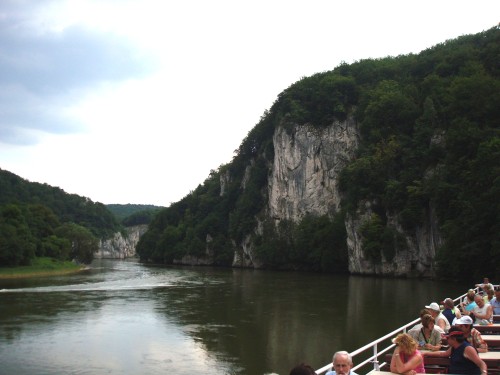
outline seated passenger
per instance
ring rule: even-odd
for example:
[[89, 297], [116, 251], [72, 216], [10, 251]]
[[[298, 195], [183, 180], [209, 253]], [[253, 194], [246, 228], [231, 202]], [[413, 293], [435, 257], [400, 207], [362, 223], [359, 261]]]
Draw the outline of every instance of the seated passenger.
[[487, 295], [483, 296], [485, 303], [491, 303], [491, 299], [492, 301], [495, 296], [495, 294], [494, 290], [488, 287], [486, 290], [486, 294]]
[[417, 343], [409, 334], [403, 333], [397, 336], [393, 341], [396, 347], [392, 356], [390, 367], [390, 371], [393, 373], [402, 374], [406, 374], [425, 373], [423, 358], [417, 347]]
[[358, 375], [354, 372], [350, 370], [353, 366], [352, 356], [346, 351], [337, 351], [333, 356], [332, 362], [333, 366], [332, 365], [332, 370], [328, 371], [325, 375]]
[[464, 316], [455, 320], [454, 325], [462, 330], [464, 334], [465, 339], [479, 352], [488, 352], [488, 346], [477, 329], [473, 328], [473, 320], [468, 316]]
[[[431, 315], [430, 310], [425, 308], [421, 310], [419, 315], [420, 317], [420, 319], [422, 319], [424, 315]], [[422, 320], [419, 320], [421, 321], [409, 330], [410, 331], [416, 331], [420, 330], [423, 326], [422, 325]], [[439, 327], [435, 325], [435, 329], [439, 331], [441, 333], [439, 334], [444, 334], [444, 330], [443, 330]]]
[[421, 318], [422, 326], [419, 330], [411, 329], [408, 333], [418, 344], [418, 349], [429, 350], [441, 350], [441, 332], [435, 326], [434, 318], [430, 314], [426, 314]]
[[436, 302], [432, 302], [429, 306], [425, 306], [425, 308], [429, 310], [431, 314], [435, 321], [435, 324], [439, 327], [446, 333], [449, 329], [451, 325], [450, 324], [447, 318], [442, 314], [439, 306]]
[[[463, 299], [460, 305], [462, 309], [462, 312], [467, 311], [471, 311], [475, 305], [474, 298], [475, 296], [475, 292], [473, 289], [469, 289], [466, 295]], [[467, 307], [471, 304], [474, 304], [472, 307]]]
[[450, 346], [448, 350], [444, 351], [427, 352], [427, 351], [421, 353], [425, 357], [431, 356], [434, 357], [450, 357], [450, 365], [448, 369], [448, 373], [453, 374], [470, 374], [479, 375], [487, 373], [487, 367], [484, 361], [479, 356], [475, 349], [465, 340], [464, 334], [458, 327], [452, 326], [449, 331], [449, 333], [446, 337]]
[[493, 323], [493, 310], [491, 305], [486, 303], [482, 297], [476, 294], [475, 298], [475, 302], [477, 306], [472, 310], [475, 318], [475, 324], [486, 325]]
[[500, 315], [500, 286], [496, 286], [494, 291], [495, 293], [495, 297], [490, 301], [490, 305], [492, 306], [494, 316], [495, 315]]
[[484, 277], [483, 279], [483, 283], [479, 284], [475, 284], [475, 286], [483, 290], [481, 294], [486, 294], [486, 292], [485, 288], [489, 288], [493, 289], [493, 285], [489, 282], [489, 278], [488, 277]]
[[454, 304], [453, 300], [451, 298], [447, 298], [443, 301], [444, 309], [442, 313], [448, 320], [451, 326], [452, 324], [454, 319], [462, 317], [461, 316], [461, 314], [458, 308], [455, 307]]

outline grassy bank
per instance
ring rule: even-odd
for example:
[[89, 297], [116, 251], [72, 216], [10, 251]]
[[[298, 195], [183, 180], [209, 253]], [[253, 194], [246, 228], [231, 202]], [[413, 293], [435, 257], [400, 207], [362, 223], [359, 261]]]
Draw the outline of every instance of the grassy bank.
[[0, 279], [13, 278], [20, 278], [33, 277], [46, 276], [59, 275], [78, 272], [85, 268], [68, 261], [63, 262], [52, 258], [40, 257], [42, 258], [35, 258], [30, 266], [6, 267], [0, 267]]

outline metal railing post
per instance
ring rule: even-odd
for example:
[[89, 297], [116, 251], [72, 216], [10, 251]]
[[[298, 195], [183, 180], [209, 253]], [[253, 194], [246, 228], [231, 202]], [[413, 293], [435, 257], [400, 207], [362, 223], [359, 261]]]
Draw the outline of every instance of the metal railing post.
[[375, 344], [373, 348], [374, 364], [374, 369], [375, 371], [379, 371], [378, 351], [378, 344]]

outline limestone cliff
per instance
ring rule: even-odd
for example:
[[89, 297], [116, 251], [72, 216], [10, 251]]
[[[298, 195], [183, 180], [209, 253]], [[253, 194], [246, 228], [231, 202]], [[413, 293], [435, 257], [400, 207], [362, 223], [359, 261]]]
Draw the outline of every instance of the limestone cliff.
[[94, 258], [126, 259], [125, 258], [136, 256], [136, 246], [140, 237], [146, 232], [148, 225], [139, 225], [135, 226], [127, 227], [125, 236], [120, 232], [115, 233], [112, 238], [102, 239], [99, 242], [99, 250], [94, 254]]
[[[308, 213], [319, 215], [334, 215], [341, 207], [341, 194], [338, 187], [339, 175], [341, 171], [355, 156], [359, 140], [359, 133], [355, 119], [349, 119], [343, 122], [335, 122], [331, 126], [321, 129], [313, 128], [309, 126], [296, 126], [291, 130], [285, 130], [282, 126], [276, 129], [273, 136], [274, 158], [268, 181], [268, 194], [269, 200], [264, 215], [269, 216], [276, 222], [286, 219], [298, 222]], [[348, 236], [347, 240], [349, 261], [349, 269], [350, 273], [407, 276], [429, 276], [433, 274], [432, 264], [437, 248], [442, 242], [435, 216], [431, 208], [428, 209], [428, 218], [422, 226], [414, 229], [410, 232], [404, 230], [398, 221], [397, 214], [387, 212], [388, 225], [404, 239], [392, 259], [387, 259], [383, 256], [380, 262], [371, 261], [363, 252], [363, 238], [361, 228], [365, 220], [371, 215], [370, 202], [366, 202], [353, 214], [347, 215], [345, 223]], [[238, 247], [233, 262], [233, 266], [246, 266], [259, 267], [252, 250], [252, 245], [247, 237]], [[260, 230], [258, 225], [255, 230], [258, 234]], [[226, 180], [230, 177], [224, 176]]]
[[277, 128], [273, 137], [274, 149], [274, 161], [269, 182], [269, 209], [271, 217], [278, 219], [287, 219], [298, 222], [306, 213], [321, 215], [337, 212], [340, 204], [340, 197], [338, 189], [338, 177], [340, 172], [353, 157], [358, 145], [358, 134], [356, 122], [351, 118], [344, 122], [336, 122], [325, 129], [317, 129], [307, 126], [297, 126], [290, 133], [281, 127]]

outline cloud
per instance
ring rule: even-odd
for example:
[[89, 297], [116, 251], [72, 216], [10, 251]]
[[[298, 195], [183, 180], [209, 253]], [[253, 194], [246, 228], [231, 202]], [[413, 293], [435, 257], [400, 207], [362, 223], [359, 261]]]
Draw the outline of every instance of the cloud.
[[0, 17], [0, 142], [5, 143], [24, 145], [37, 143], [40, 131], [55, 134], [65, 134], [82, 131], [82, 123], [70, 118], [69, 114], [64, 111], [91, 91], [96, 90], [105, 82], [118, 82], [133, 78], [140, 79], [154, 71], [154, 63], [151, 57], [147, 56], [134, 46], [123, 36], [91, 30], [80, 25], [73, 25], [62, 30], [37, 30], [29, 22], [29, 15], [19, 16], [18, 9], [8, 2], [6, 7], [2, 7]]

